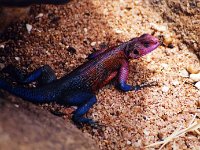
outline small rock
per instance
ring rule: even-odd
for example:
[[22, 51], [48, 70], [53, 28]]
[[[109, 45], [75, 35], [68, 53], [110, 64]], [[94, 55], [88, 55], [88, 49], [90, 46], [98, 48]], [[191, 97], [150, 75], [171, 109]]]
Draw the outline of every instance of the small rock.
[[163, 40], [163, 44], [167, 46], [169, 46], [171, 43], [172, 45], [173, 39], [170, 35], [165, 35]]
[[127, 145], [131, 145], [132, 143], [132, 142], [128, 140], [127, 143]]
[[198, 89], [200, 90], [200, 81], [198, 81], [194, 86]]
[[148, 63], [152, 61], [152, 59], [150, 55], [147, 55], [146, 58], [146, 60]]
[[172, 83], [174, 86], [179, 85], [179, 81], [177, 80], [173, 80]]
[[67, 51], [71, 53], [72, 54], [76, 54], [76, 49], [73, 47], [69, 46], [67, 49]]
[[20, 57], [15, 57], [15, 60], [19, 61], [20, 59]]
[[84, 28], [84, 32], [87, 33], [88, 31], [88, 29], [86, 28]]
[[87, 55], [83, 54], [81, 54], [81, 58], [86, 59], [87, 57]]
[[48, 51], [46, 51], [46, 54], [49, 56], [52, 54]]
[[4, 50], [5, 46], [4, 45], [0, 45], [0, 48], [3, 48]]
[[26, 28], [29, 34], [30, 34], [30, 33], [32, 29], [32, 25], [28, 24], [26, 24]]
[[167, 29], [167, 26], [155, 24], [156, 23], [150, 23], [151, 28], [157, 31], [163, 32], [167, 31], [168, 27]]
[[169, 87], [165, 85], [162, 87], [162, 91], [166, 93], [167, 92], [169, 91]]
[[136, 0], [134, 1], [133, 1], [135, 5], [137, 5], [142, 2], [140, 0]]
[[180, 73], [181, 78], [182, 77], [187, 77], [185, 78], [189, 77], [189, 75], [188, 71], [184, 69], [185, 70], [181, 70]]
[[43, 13], [39, 13], [35, 18], [40, 18], [44, 16], [44, 14]]
[[15, 107], [18, 108], [19, 108], [19, 105], [18, 104], [14, 104]]
[[174, 47], [174, 46], [171, 42], [167, 47], [171, 49], [175, 48]]
[[91, 45], [91, 46], [95, 46], [96, 44], [96, 42], [92, 42]]
[[127, 101], [129, 97], [127, 94], [124, 98], [125, 101]]
[[196, 82], [200, 81], [200, 73], [196, 74], [190, 74], [190, 79], [191, 79], [195, 82]]
[[167, 69], [168, 68], [168, 64], [163, 63], [160, 65], [164, 68], [162, 69]]
[[191, 74], [198, 74], [196, 73], [200, 72], [200, 68], [198, 67], [193, 66], [195, 65], [190, 65], [187, 67], [187, 71]]
[[119, 34], [122, 33], [123, 33], [123, 31], [119, 29], [115, 29], [114, 31]]
[[150, 133], [149, 131], [145, 129], [143, 132], [144, 134], [148, 136]]
[[0, 63], [0, 69], [3, 69], [5, 66], [3, 63]]
[[136, 147], [141, 147], [142, 143], [142, 142], [143, 141], [139, 140], [136, 142], [132, 144]]

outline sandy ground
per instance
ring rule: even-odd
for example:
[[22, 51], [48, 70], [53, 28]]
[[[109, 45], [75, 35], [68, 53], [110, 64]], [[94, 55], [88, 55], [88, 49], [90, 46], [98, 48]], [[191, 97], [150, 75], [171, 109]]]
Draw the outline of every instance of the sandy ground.
[[[151, 81], [158, 80], [159, 86], [144, 89], [137, 92], [133, 92], [123, 93], [116, 90], [113, 85], [109, 85], [100, 90], [97, 94], [98, 102], [92, 110], [86, 115], [98, 121], [106, 126], [101, 129], [92, 129], [88, 127], [83, 127], [83, 132], [88, 133], [97, 143], [101, 149], [142, 149], [147, 145], [162, 140], [168, 136], [176, 129], [180, 127], [187, 127], [194, 116], [199, 111], [200, 92], [192, 83], [190, 79], [182, 77], [181, 72], [186, 69], [188, 65], [199, 65], [198, 52], [198, 28], [192, 30], [191, 26], [184, 25], [179, 27], [181, 20], [173, 23], [163, 16], [163, 12], [167, 13], [166, 8], [170, 9], [172, 7], [165, 7], [166, 2], [180, 2], [178, 1], [155, 1], [151, 3], [142, 1], [120, 0], [109, 0], [105, 1], [93, 0], [85, 0], [79, 1], [74, 0], [64, 6], [34, 6], [31, 10], [30, 17], [22, 23], [15, 24], [6, 31], [5, 35], [1, 37], [0, 62], [2, 67], [8, 64], [14, 64], [26, 71], [30, 71], [44, 64], [49, 64], [56, 72], [59, 77], [71, 71], [82, 63], [86, 61], [86, 56], [93, 51], [93, 47], [98, 48], [102, 45], [111, 45], [116, 44], [142, 34], [147, 33], [172, 37], [174, 48], [168, 48], [165, 46], [160, 46], [157, 50], [146, 56], [140, 59], [132, 61], [130, 67], [130, 73], [128, 83], [135, 85], [147, 81]], [[200, 149], [200, 138], [198, 134], [194, 133], [187, 133], [166, 145], [165, 149], [172, 149], [175, 145], [177, 149]], [[32, 25], [32, 29], [29, 34], [26, 28], [26, 24]], [[76, 53], [69, 52], [69, 46], [75, 48]], [[194, 37], [190, 38], [190, 34], [183, 34], [193, 30]], [[169, 16], [177, 21], [172, 12], [164, 16]], [[198, 27], [198, 16], [194, 12], [192, 17], [196, 18]], [[183, 10], [182, 12], [183, 16], [191, 18], [191, 16], [185, 15]], [[45, 105], [49, 109], [55, 105]], [[193, 45], [190, 44], [191, 39], [193, 39]], [[180, 32], [179, 28], [184, 30]], [[193, 7], [198, 8], [199, 5]], [[192, 8], [189, 4], [188, 8]], [[188, 40], [184, 40], [187, 36]]]

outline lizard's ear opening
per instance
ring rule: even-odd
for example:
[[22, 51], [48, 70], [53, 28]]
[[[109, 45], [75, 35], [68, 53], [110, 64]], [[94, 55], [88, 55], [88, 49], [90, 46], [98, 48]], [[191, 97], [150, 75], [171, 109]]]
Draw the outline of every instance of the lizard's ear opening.
[[139, 50], [135, 49], [131, 50], [130, 50], [129, 54], [129, 58], [132, 59], [136, 59], [140, 57], [140, 53]]
[[132, 59], [136, 59], [140, 57], [140, 53], [138, 49], [137, 50], [137, 46], [133, 43], [134, 44], [129, 43], [131, 44], [127, 44], [125, 50], [125, 56], [126, 54], [127, 58]]

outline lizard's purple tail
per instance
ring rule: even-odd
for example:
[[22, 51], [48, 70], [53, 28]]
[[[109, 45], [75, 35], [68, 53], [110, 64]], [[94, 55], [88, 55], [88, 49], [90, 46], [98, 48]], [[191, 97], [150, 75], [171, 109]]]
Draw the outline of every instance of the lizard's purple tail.
[[19, 86], [13, 86], [9, 83], [3, 79], [1, 77], [0, 80], [0, 89], [6, 90], [7, 91], [14, 95], [15, 95], [24, 99], [31, 102], [37, 103], [41, 103], [48, 102], [52, 101], [52, 95], [44, 94], [42, 90], [41, 89], [31, 88], [27, 88]]

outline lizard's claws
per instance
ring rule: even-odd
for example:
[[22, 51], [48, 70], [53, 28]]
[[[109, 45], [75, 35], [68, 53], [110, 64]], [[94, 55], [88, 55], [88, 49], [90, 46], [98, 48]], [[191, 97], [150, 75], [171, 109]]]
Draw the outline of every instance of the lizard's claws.
[[91, 127], [95, 129], [103, 129], [101, 128], [106, 127], [106, 125], [104, 124], [99, 123], [98, 121], [95, 121], [91, 124], [90, 125]]
[[141, 88], [147, 87], [156, 86], [158, 85], [158, 82], [157, 81], [154, 81], [150, 82], [146, 82], [141, 84], [140, 87]]

